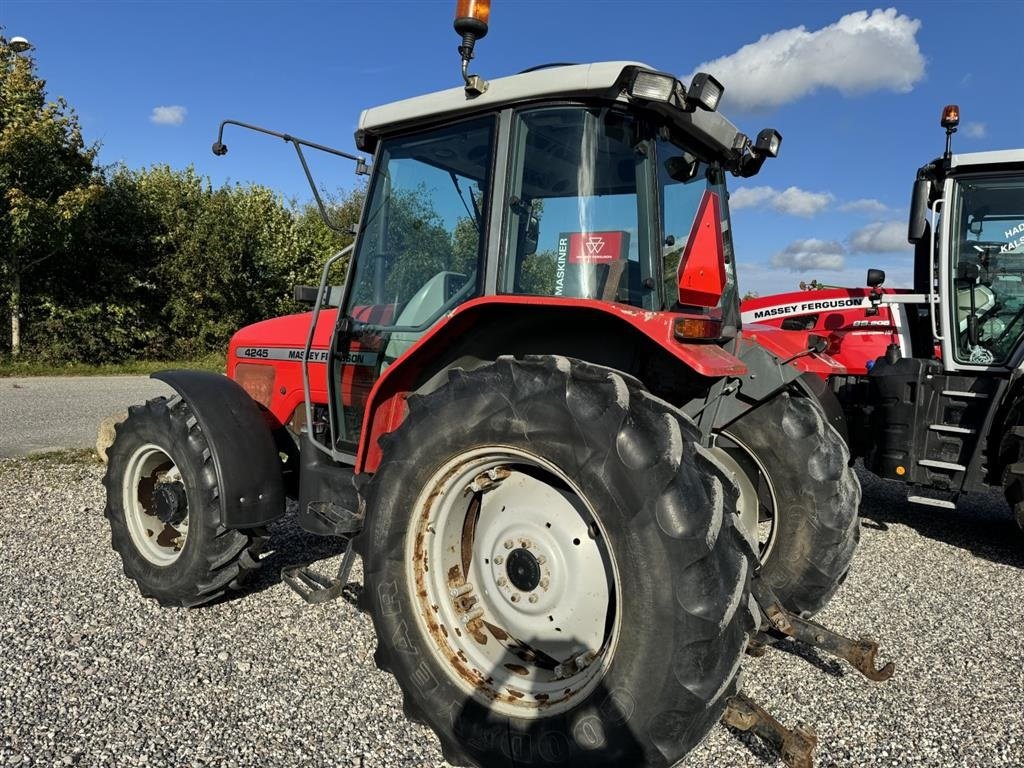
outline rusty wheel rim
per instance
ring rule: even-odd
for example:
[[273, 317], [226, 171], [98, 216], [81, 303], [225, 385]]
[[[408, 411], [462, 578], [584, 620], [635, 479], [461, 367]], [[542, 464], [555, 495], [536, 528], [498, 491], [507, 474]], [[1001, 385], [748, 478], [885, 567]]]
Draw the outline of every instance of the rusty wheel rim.
[[579, 488], [552, 463], [519, 449], [496, 447], [471, 451], [444, 465], [424, 488], [417, 501], [415, 523], [408, 539], [406, 565], [421, 627], [432, 640], [437, 661], [455, 683], [492, 709], [516, 717], [542, 717], [565, 711], [598, 685], [613, 658], [619, 631], [621, 597], [613, 554], [596, 513]]
[[[146, 444], [135, 450], [128, 459], [123, 484], [123, 504], [128, 532], [137, 551], [148, 561], [159, 566], [171, 566], [180, 556], [188, 535], [189, 520], [187, 504], [183, 492], [178, 492], [185, 506], [170, 518], [166, 509], [158, 509], [157, 497], [170, 489], [159, 486], [182, 486], [181, 474], [172, 458], [161, 448], [154, 444]], [[171, 522], [161, 519], [161, 514]]]

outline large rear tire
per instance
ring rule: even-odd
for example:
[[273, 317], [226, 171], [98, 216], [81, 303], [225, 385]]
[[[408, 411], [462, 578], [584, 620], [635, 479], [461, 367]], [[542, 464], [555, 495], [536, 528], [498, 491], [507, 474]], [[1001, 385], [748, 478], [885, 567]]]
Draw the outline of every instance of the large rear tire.
[[384, 462], [363, 492], [367, 502], [366, 526], [356, 542], [364, 561], [366, 606], [377, 630], [377, 666], [394, 674], [402, 689], [406, 714], [437, 732], [446, 760], [460, 766], [670, 766], [687, 754], [718, 720], [734, 687], [741, 654], [756, 621], [748, 589], [754, 554], [734, 524], [735, 488], [698, 445], [695, 426], [675, 409], [647, 393], [635, 379], [605, 368], [557, 357], [532, 357], [519, 361], [506, 358], [472, 371], [451, 370], [447, 384], [425, 396], [410, 396], [408, 415], [398, 430], [382, 439]]
[[104, 483], [107, 493], [105, 514], [111, 524], [112, 547], [121, 557], [125, 575], [136, 582], [143, 595], [157, 600], [163, 606], [192, 607], [207, 603], [243, 585], [260, 564], [259, 555], [266, 540], [262, 530], [240, 531], [219, 525], [219, 490], [209, 445], [190, 407], [179, 396], [171, 399], [160, 397], [130, 408], [127, 419], [116, 425], [116, 437], [107, 452], [108, 462]]
[[739, 492], [738, 504], [744, 528], [756, 538], [764, 576], [786, 609], [806, 618], [815, 614], [829, 601], [848, 574], [860, 533], [858, 512], [862, 488], [849, 462], [849, 451], [842, 437], [827, 421], [822, 410], [814, 400], [785, 392], [747, 413], [716, 435], [714, 455], [735, 474]]
[[1000, 463], [1004, 466], [1003, 485], [1004, 495], [1020, 529], [1024, 532], [1024, 426], [1020, 426], [1021, 410], [1019, 405], [1008, 416], [1007, 421], [1014, 426], [1008, 427], [1000, 443]]

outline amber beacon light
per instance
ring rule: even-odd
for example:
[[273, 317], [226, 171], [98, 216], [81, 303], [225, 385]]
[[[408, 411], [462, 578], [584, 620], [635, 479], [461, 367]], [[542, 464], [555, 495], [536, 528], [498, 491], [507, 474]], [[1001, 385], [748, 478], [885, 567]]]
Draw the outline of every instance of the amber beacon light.
[[487, 87], [487, 83], [481, 76], [468, 74], [468, 66], [474, 55], [475, 42], [487, 35], [490, 12], [490, 0], [457, 0], [454, 27], [462, 39], [458, 51], [462, 59], [462, 72], [467, 95], [471, 97], [483, 93]]

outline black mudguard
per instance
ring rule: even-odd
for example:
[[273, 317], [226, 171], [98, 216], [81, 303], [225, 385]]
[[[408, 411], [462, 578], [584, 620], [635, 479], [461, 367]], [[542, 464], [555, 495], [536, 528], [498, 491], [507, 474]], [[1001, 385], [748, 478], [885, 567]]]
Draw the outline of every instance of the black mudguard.
[[262, 526], [284, 514], [285, 497], [281, 463], [272, 433], [257, 404], [239, 384], [223, 375], [194, 370], [171, 370], [154, 373], [151, 377], [169, 384], [190, 405], [209, 444], [218, 481], [221, 522], [227, 528], [243, 529]]

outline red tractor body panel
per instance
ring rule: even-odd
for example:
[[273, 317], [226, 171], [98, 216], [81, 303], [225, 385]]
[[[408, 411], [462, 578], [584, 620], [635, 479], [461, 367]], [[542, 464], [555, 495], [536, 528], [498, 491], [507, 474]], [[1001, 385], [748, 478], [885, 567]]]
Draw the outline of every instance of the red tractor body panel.
[[826, 377], [835, 373], [865, 375], [873, 361], [884, 354], [889, 343], [900, 343], [904, 326], [899, 305], [885, 303], [886, 295], [905, 294], [910, 291], [894, 289], [880, 289], [882, 297], [877, 314], [869, 315], [867, 311], [871, 306], [868, 288], [836, 288], [793, 292], [749, 299], [742, 302], [741, 309], [745, 337], [755, 337], [770, 351], [783, 356], [782, 349], [807, 347], [807, 336], [813, 333], [828, 339], [827, 354], [845, 370], [837, 371], [824, 364], [815, 366], [815, 372]]
[[[379, 437], [397, 428], [405, 414], [404, 400], [425, 368], [430, 366], [457, 338], [494, 319], [494, 311], [512, 308], [553, 307], [577, 313], [600, 313], [622, 322], [624, 332], [637, 331], [659, 345], [695, 374], [710, 378], [742, 375], [748, 370], [742, 361], [712, 342], [686, 343], [674, 337], [675, 314], [642, 310], [626, 305], [594, 300], [505, 295], [482, 297], [468, 301], [437, 321], [409, 350], [377, 376], [377, 367], [366, 363], [369, 358], [376, 360], [379, 349], [353, 343], [348, 353], [352, 361], [342, 367], [342, 402], [347, 406], [358, 406], [364, 413], [356, 464], [357, 471], [375, 471], [380, 459]], [[266, 365], [274, 370], [270, 400], [264, 403], [273, 426], [286, 425], [304, 400], [301, 363], [312, 315], [308, 313], [273, 318], [240, 329], [231, 340], [228, 348], [227, 375], [238, 380], [239, 364]], [[338, 315], [334, 309], [322, 311], [313, 340], [309, 369], [311, 398], [314, 403], [328, 403], [326, 364], [330, 339]], [[361, 308], [352, 315], [367, 322], [389, 322], [390, 308]]]

